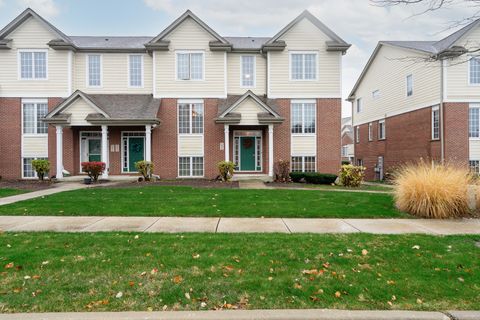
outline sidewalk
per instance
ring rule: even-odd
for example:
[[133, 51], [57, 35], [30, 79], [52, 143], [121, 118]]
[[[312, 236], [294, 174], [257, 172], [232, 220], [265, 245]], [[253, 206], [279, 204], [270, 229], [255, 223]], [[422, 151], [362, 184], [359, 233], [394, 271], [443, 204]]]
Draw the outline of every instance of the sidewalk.
[[46, 231], [61, 232], [139, 232], [162, 233], [190, 233], [194, 232], [207, 233], [314, 233], [318, 234], [337, 233], [405, 234], [455, 235], [466, 234], [480, 234], [480, 219], [450, 220], [396, 219], [293, 219], [271, 218], [232, 218], [156, 217], [117, 217], [39, 216], [0, 216], [0, 230], [11, 232], [42, 232]]
[[332, 310], [320, 310], [246, 310], [224, 311], [170, 312], [132, 312], [84, 313], [55, 313], [33, 314], [0, 314], [0, 320], [6, 319], [11, 320], [105, 320], [109, 319], [120, 320], [234, 320], [455, 320], [476, 320], [480, 319], [480, 312], [471, 311], [461, 312], [450, 311], [445, 313], [441, 312], [395, 311], [354, 311]]

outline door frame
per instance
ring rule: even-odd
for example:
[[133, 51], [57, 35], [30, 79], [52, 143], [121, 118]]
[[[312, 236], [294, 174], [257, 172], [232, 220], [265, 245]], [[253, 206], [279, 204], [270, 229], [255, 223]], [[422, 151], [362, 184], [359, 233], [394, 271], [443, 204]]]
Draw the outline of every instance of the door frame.
[[[122, 131], [121, 134], [121, 173], [123, 174], [138, 173], [138, 171], [129, 171], [129, 149], [130, 138], [142, 138], [144, 142], [144, 149], [143, 147], [144, 154], [143, 158], [145, 159], [146, 151], [146, 135], [144, 131]], [[125, 168], [125, 163], [127, 165]], [[128, 170], [125, 170], [126, 167]]]
[[[233, 133], [233, 145], [232, 143], [233, 151], [233, 158], [236, 165], [236, 171], [239, 173], [259, 173], [263, 172], [263, 130], [235, 130]], [[254, 138], [255, 142], [255, 170], [244, 171], [240, 170], [241, 166], [241, 152], [240, 141], [242, 137], [247, 137]], [[261, 166], [257, 166], [258, 163]]]
[[[102, 131], [93, 130], [91, 131], [79, 131], [79, 173], [84, 174], [81, 163], [84, 162], [82, 159], [83, 150], [82, 145], [82, 139], [89, 140], [100, 140], [101, 142], [102, 135]], [[95, 136], [89, 136], [83, 137], [83, 134], [95, 134]], [[105, 162], [103, 158], [102, 160], [101, 154], [100, 156], [101, 162]], [[107, 138], [107, 145], [109, 145], [109, 142]]]

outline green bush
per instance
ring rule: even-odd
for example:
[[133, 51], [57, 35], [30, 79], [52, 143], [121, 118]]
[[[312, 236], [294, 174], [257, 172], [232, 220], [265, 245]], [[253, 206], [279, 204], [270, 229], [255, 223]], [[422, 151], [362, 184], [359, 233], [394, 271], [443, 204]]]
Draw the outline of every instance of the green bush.
[[142, 161], [135, 162], [135, 167], [138, 171], [143, 177], [145, 181], [150, 181], [153, 174], [154, 164], [150, 161], [146, 161], [142, 160]]
[[305, 173], [301, 172], [291, 172], [290, 175], [291, 180], [294, 182], [298, 183], [302, 181], [305, 177]]
[[305, 173], [304, 175], [306, 182], [311, 184], [330, 185], [336, 182], [337, 176], [333, 174], [312, 173]]
[[359, 187], [363, 181], [364, 177], [365, 167], [361, 166], [347, 165], [343, 165], [340, 171], [340, 184], [346, 187]]
[[343, 162], [340, 164], [344, 165], [348, 165], [352, 163], [349, 161], [342, 161]]
[[286, 183], [284, 182], [289, 182], [290, 178], [290, 162], [287, 160], [280, 160], [275, 163], [274, 167], [275, 181], [277, 182], [281, 182]]
[[230, 181], [234, 174], [235, 165], [236, 164], [230, 161], [222, 161], [217, 164], [217, 167], [219, 171], [220, 176], [222, 180], [222, 181], [226, 182]]
[[82, 171], [88, 174], [88, 175], [94, 182], [98, 181], [98, 177], [104, 172], [106, 168], [106, 164], [103, 162], [83, 162], [81, 163], [82, 169]]
[[36, 172], [39, 179], [39, 180], [43, 181], [46, 174], [47, 176], [50, 170], [50, 163], [48, 160], [40, 159], [38, 160], [33, 160], [32, 162], [32, 166], [33, 168]]

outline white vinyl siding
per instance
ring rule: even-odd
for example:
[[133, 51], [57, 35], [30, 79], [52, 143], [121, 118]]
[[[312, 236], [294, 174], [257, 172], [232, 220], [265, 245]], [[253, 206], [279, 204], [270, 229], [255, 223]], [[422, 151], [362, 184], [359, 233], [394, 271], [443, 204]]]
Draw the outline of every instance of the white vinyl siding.
[[202, 157], [179, 157], [179, 177], [203, 177], [204, 175], [204, 158]]
[[406, 93], [407, 97], [409, 97], [413, 95], [413, 75], [408, 75], [406, 78]]
[[439, 107], [434, 107], [433, 106], [431, 115], [432, 125], [432, 140], [436, 140], [440, 139], [440, 114]]
[[385, 140], [386, 138], [386, 125], [385, 120], [380, 120], [378, 123], [378, 140]]
[[292, 102], [291, 107], [291, 134], [316, 134], [316, 103], [312, 102], [307, 103], [305, 102]]
[[316, 170], [316, 157], [312, 156], [292, 156], [291, 161], [291, 168], [292, 172], [315, 172]]
[[143, 87], [143, 75], [144, 71], [143, 55], [129, 55], [129, 86], [132, 87]]
[[34, 50], [20, 50], [19, 53], [19, 58], [20, 80], [47, 80], [47, 50], [38, 51]]
[[33, 135], [40, 134], [48, 134], [48, 125], [41, 120], [48, 112], [48, 103], [23, 103], [22, 106], [23, 112], [22, 116], [23, 120], [23, 134]]
[[203, 74], [204, 64], [204, 54], [201, 52], [194, 52], [190, 53], [186, 52], [180, 52], [176, 54], [177, 76], [177, 80], [203, 80], [204, 78]]
[[255, 56], [251, 55], [245, 55], [241, 56], [241, 87], [250, 88], [255, 87], [255, 83], [256, 79], [255, 80], [256, 70], [256, 60]]
[[204, 107], [203, 103], [178, 103], [178, 122], [179, 134], [203, 134], [204, 114]]
[[240, 125], [259, 125], [258, 114], [265, 112], [265, 109], [261, 108], [256, 101], [249, 97], [238, 105], [232, 112], [240, 114], [241, 118]]
[[292, 135], [291, 140], [291, 155], [313, 156], [316, 154], [317, 146], [317, 140], [315, 135]]
[[96, 55], [89, 54], [91, 55], [87, 55], [87, 81], [89, 87], [101, 87], [102, 83], [102, 57], [103, 56], [94, 54]]
[[290, 68], [291, 80], [317, 80], [317, 64], [318, 54], [314, 52], [303, 53], [299, 52], [290, 52]]

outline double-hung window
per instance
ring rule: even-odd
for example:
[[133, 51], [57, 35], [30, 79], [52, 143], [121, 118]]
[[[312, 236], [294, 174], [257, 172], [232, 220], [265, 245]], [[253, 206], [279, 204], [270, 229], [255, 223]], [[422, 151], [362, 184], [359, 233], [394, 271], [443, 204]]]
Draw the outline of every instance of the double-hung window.
[[432, 140], [436, 140], [440, 139], [440, 114], [439, 107], [437, 106], [432, 108], [431, 117], [432, 125], [431, 123], [432, 131]]
[[177, 80], [204, 80], [204, 52], [179, 52], [176, 54], [177, 74]]
[[255, 66], [256, 60], [255, 56], [251, 55], [243, 55], [239, 58], [241, 58], [241, 87], [255, 87]]
[[143, 55], [129, 55], [129, 86], [132, 87], [143, 87]]
[[386, 139], [386, 129], [385, 120], [381, 120], [379, 121], [378, 122], [378, 140], [382, 140]]
[[472, 57], [469, 61], [469, 84], [472, 85], [480, 85], [480, 57], [476, 56], [478, 57]]
[[292, 172], [315, 172], [316, 170], [316, 157], [314, 156], [292, 156], [291, 168]]
[[178, 122], [179, 134], [203, 134], [204, 126], [204, 107], [203, 103], [178, 103]]
[[48, 103], [22, 103], [23, 114], [22, 112], [23, 124], [23, 134], [29, 135], [48, 134], [48, 127], [47, 123], [43, 122], [42, 119], [48, 112]]
[[316, 102], [293, 102], [291, 106], [291, 134], [316, 134]]
[[317, 80], [317, 59], [318, 55], [314, 52], [291, 52], [290, 55], [290, 68], [291, 80]]
[[26, 158], [22, 158], [22, 163], [23, 171], [22, 169], [23, 174], [23, 178], [27, 179], [32, 178], [37, 178], [38, 176], [34, 168], [33, 169], [32, 161], [37, 160], [48, 160], [48, 158], [38, 157], [37, 158], [31, 157], [24, 157]]
[[204, 175], [204, 158], [202, 157], [179, 157], [179, 177], [203, 177]]
[[472, 138], [480, 138], [480, 105], [471, 105], [469, 109], [469, 137]]
[[91, 55], [87, 55], [87, 85], [90, 87], [101, 87], [102, 83], [102, 59], [101, 55], [95, 54], [89, 54]]
[[413, 75], [408, 75], [406, 78], [406, 93], [407, 97], [409, 97], [413, 95]]
[[19, 71], [21, 80], [47, 80], [47, 50], [23, 50], [19, 52]]
[[359, 113], [362, 111], [362, 99], [360, 98], [359, 97], [356, 101], [356, 112]]

